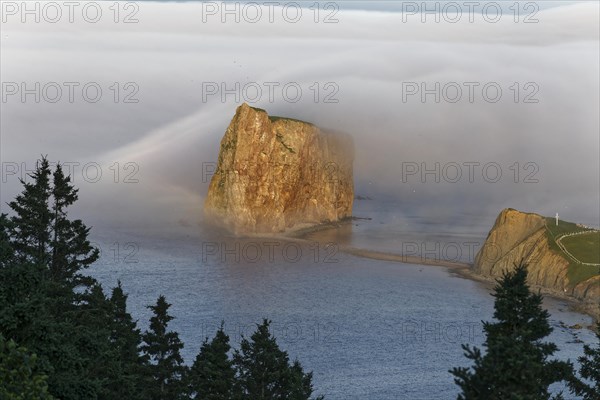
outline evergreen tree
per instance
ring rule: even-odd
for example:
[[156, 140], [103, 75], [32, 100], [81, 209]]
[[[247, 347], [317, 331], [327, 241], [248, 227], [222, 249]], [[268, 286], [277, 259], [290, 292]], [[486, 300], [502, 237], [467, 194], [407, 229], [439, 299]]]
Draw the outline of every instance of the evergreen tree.
[[79, 272], [90, 265], [98, 259], [99, 255], [98, 249], [93, 248], [87, 237], [90, 229], [85, 226], [82, 221], [78, 219], [72, 221], [67, 218], [67, 208], [73, 204], [78, 198], [78, 191], [70, 182], [70, 176], [65, 176], [59, 162], [53, 174], [52, 203], [51, 211], [52, 215], [52, 256], [50, 265], [51, 277], [56, 280], [69, 283], [73, 287], [81, 283], [93, 284], [90, 280], [83, 277]]
[[98, 399], [109, 399], [114, 398], [109, 386], [109, 381], [118, 370], [118, 355], [114, 347], [108, 339], [110, 335], [111, 305], [99, 283], [95, 283], [78, 297], [80, 303], [67, 314], [76, 323], [77, 331], [72, 333], [73, 339], [77, 346], [79, 360], [85, 367], [81, 374], [95, 384], [95, 391]]
[[185, 387], [182, 380], [187, 370], [179, 351], [184, 347], [177, 333], [172, 331], [167, 331], [168, 323], [174, 318], [167, 313], [171, 304], [167, 303], [165, 297], [160, 295], [155, 306], [148, 306], [155, 314], [150, 320], [150, 329], [144, 333], [142, 337], [144, 342], [142, 349], [149, 359], [148, 371], [150, 380], [146, 388], [146, 398], [152, 400], [175, 400], [184, 398]]
[[29, 175], [33, 182], [20, 181], [24, 187], [23, 192], [17, 196], [15, 200], [9, 203], [10, 208], [16, 213], [11, 219], [12, 225], [11, 235], [14, 250], [21, 262], [27, 262], [47, 266], [51, 258], [49, 248], [51, 237], [51, 212], [49, 208], [49, 204], [51, 193], [50, 180], [51, 172], [48, 160], [44, 156], [37, 164], [34, 172]]
[[[314, 389], [312, 383], [313, 372], [304, 373], [303, 369], [299, 361], [296, 359], [290, 369], [290, 386], [291, 388], [289, 398], [291, 400], [302, 400], [309, 399]], [[323, 396], [319, 396], [316, 400], [323, 400]]]
[[64, 400], [102, 397], [102, 387], [106, 383], [110, 351], [109, 332], [107, 328], [106, 306], [108, 302], [100, 288], [94, 288], [95, 280], [87, 278], [87, 290], [75, 290], [77, 273], [97, 257], [97, 251], [91, 248], [87, 240], [88, 230], [80, 221], [67, 220], [66, 208], [76, 200], [76, 193], [62, 173], [60, 165], [55, 169], [53, 185], [50, 184], [51, 173], [48, 161], [44, 158], [37, 163], [36, 170], [30, 175], [32, 182], [23, 182], [24, 191], [8, 204], [15, 213], [11, 218], [0, 216], [0, 251], [9, 256], [0, 262], [0, 332], [38, 355], [38, 366], [48, 375], [49, 393]]
[[471, 368], [454, 368], [451, 372], [455, 377], [455, 381], [462, 391], [457, 399], [461, 400], [539, 400], [552, 398], [547, 389], [553, 383], [567, 379], [573, 371], [570, 363], [547, 359], [558, 349], [555, 344], [541, 341], [553, 331], [548, 322], [549, 313], [541, 307], [542, 299], [540, 295], [531, 293], [526, 282], [527, 274], [527, 266], [522, 263], [510, 272], [505, 272], [495, 288], [495, 308], [494, 317], [497, 322], [484, 322], [486, 337], [484, 344], [488, 351], [484, 356], [478, 348], [463, 345], [466, 357], [475, 363]]
[[188, 374], [187, 380], [190, 394], [192, 399], [213, 400], [227, 400], [232, 399], [234, 378], [235, 372], [231, 361], [228, 355], [231, 348], [229, 344], [229, 337], [223, 331], [223, 321], [215, 336], [210, 342], [206, 338]]
[[13, 247], [11, 243], [10, 237], [11, 227], [12, 226], [11, 222], [7, 216], [7, 214], [0, 214], [0, 268], [7, 267], [14, 262], [14, 252]]
[[110, 300], [112, 308], [112, 315], [110, 339], [113, 345], [116, 350], [116, 354], [119, 365], [110, 378], [108, 384], [115, 398], [124, 399], [143, 399], [142, 395], [143, 385], [144, 358], [140, 356], [141, 337], [141, 333], [128, 311], [126, 306], [127, 296], [123, 291], [120, 280], [117, 287], [113, 288]]
[[57, 398], [68, 399], [95, 398], [100, 386], [99, 378], [85, 373], [95, 361], [89, 353], [95, 350], [95, 344], [89, 345], [80, 339], [85, 336], [81, 326], [74, 319], [75, 306], [64, 301], [64, 288], [40, 278], [45, 271], [36, 270], [36, 265], [18, 263], [0, 270], [0, 331], [8, 338], [25, 346], [39, 358], [37, 364], [41, 372], [47, 375], [48, 391]]
[[270, 321], [265, 319], [262, 324], [257, 326], [257, 330], [252, 334], [250, 341], [243, 337], [239, 351], [235, 350], [233, 358], [236, 370], [235, 396], [240, 399], [257, 400], [274, 400], [279, 399], [308, 400], [312, 392], [312, 373], [305, 374], [301, 366], [297, 361], [290, 367], [288, 353], [281, 350], [277, 344], [275, 339], [269, 332]]
[[189, 388], [196, 398], [229, 399], [236, 394], [245, 399], [278, 399], [307, 400], [312, 392], [312, 374], [304, 372], [297, 361], [290, 365], [287, 354], [280, 350], [268, 331], [269, 322], [265, 320], [250, 340], [242, 340], [242, 352], [236, 352], [236, 368], [228, 358], [229, 340], [222, 327], [211, 342], [205, 341], [189, 376], [187, 389], [184, 383], [187, 371], [180, 353], [183, 346], [177, 333], [166, 329], [173, 318], [168, 313], [169, 305], [161, 295], [155, 305], [148, 307], [154, 312], [149, 329], [142, 336], [126, 307], [127, 298], [119, 283], [108, 300], [97, 280], [80, 273], [98, 258], [98, 252], [88, 241], [89, 229], [79, 220], [69, 220], [67, 210], [77, 199], [77, 192], [63, 172], [60, 163], [52, 173], [44, 156], [31, 175], [31, 183], [22, 182], [25, 190], [9, 204], [15, 215], [0, 214], [0, 336], [0, 398], [15, 400], [59, 398], [63, 400], [93, 399], [176, 400], [185, 398]]
[[7, 400], [51, 400], [54, 398], [48, 393], [47, 380], [47, 376], [40, 372], [37, 363], [37, 358], [35, 354], [31, 354], [26, 348], [18, 347], [13, 340], [5, 340], [4, 336], [0, 333], [0, 399]]
[[[59, 332], [59, 325], [53, 318], [50, 311], [50, 305], [57, 300], [49, 296], [48, 285], [44, 279], [45, 267], [14, 259], [1, 264], [0, 271], [0, 322], [0, 331], [7, 340], [12, 340], [27, 348], [38, 356], [37, 366], [49, 376], [54, 370], [51, 360], [46, 356], [47, 352], [58, 356], [62, 353], [56, 348], [61, 347], [64, 343]], [[53, 381], [53, 376], [48, 379], [49, 384]]]
[[[21, 181], [25, 189], [9, 205], [15, 214], [8, 225], [11, 229], [12, 246], [20, 261], [46, 266], [51, 279], [75, 287], [83, 277], [77, 273], [97, 260], [99, 252], [93, 248], [88, 240], [89, 229], [79, 220], [68, 220], [67, 210], [78, 198], [77, 191], [70, 182], [70, 177], [64, 175], [60, 162], [52, 173], [47, 159], [43, 157], [37, 164], [35, 171], [29, 175], [33, 182]], [[86, 279], [88, 285], [92, 284], [92, 280]]]
[[584, 400], [600, 400], [600, 322], [598, 322], [596, 326], [596, 335], [598, 340], [595, 348], [589, 345], [584, 345], [584, 355], [579, 358], [578, 360], [581, 364], [579, 372], [582, 378], [583, 378], [587, 381], [583, 381], [575, 377], [573, 377], [569, 383], [572, 392], [579, 396], [582, 396]]
[[39, 311], [38, 305], [43, 289], [43, 267], [38, 264], [34, 265], [25, 261], [20, 261], [16, 259], [11, 233], [15, 232], [11, 220], [4, 214], [0, 214], [0, 311], [0, 330], [7, 339], [11, 339], [21, 344], [27, 343], [30, 338], [31, 326], [37, 322], [36, 317], [44, 317]]

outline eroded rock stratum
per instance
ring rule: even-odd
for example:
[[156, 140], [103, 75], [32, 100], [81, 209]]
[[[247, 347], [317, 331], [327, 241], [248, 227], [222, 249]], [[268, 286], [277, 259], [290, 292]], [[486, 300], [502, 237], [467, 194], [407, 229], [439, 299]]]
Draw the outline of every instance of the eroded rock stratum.
[[573, 277], [577, 276], [576, 269], [584, 267], [571, 260], [556, 244], [547, 227], [547, 219], [539, 214], [521, 212], [513, 209], [505, 209], [498, 216], [484, 244], [476, 256], [474, 266], [475, 272], [486, 277], [495, 278], [501, 277], [504, 272], [513, 269], [515, 265], [522, 261], [528, 264], [528, 280], [531, 285], [546, 289], [551, 293], [571, 296], [581, 301], [586, 309], [595, 315], [600, 317], [600, 274], [581, 280], [574, 281]]
[[238, 108], [221, 142], [216, 172], [211, 180], [204, 208], [205, 214], [210, 220], [227, 228], [237, 234], [277, 233], [327, 222], [334, 222], [351, 216], [354, 196], [353, 183], [353, 161], [354, 151], [352, 139], [349, 135], [322, 131], [313, 124], [292, 119], [269, 116], [266, 111], [243, 104]]

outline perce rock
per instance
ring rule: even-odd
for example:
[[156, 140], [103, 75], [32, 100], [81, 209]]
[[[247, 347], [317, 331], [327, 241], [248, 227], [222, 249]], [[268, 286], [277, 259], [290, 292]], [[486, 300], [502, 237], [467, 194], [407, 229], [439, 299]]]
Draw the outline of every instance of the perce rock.
[[334, 222], [351, 216], [354, 196], [353, 189], [353, 141], [349, 135], [322, 131], [312, 124], [296, 120], [269, 116], [265, 110], [253, 108], [244, 103], [237, 110], [221, 142], [217, 168], [211, 180], [204, 208], [206, 217], [240, 235], [277, 233], [327, 222]]
[[577, 268], [554, 242], [546, 226], [546, 218], [538, 214], [521, 212], [513, 209], [505, 209], [498, 216], [484, 244], [476, 256], [474, 265], [474, 269], [477, 274], [490, 278], [497, 278], [502, 276], [503, 272], [511, 269], [522, 260], [528, 264], [528, 281], [530, 285], [542, 289], [551, 294], [570, 296], [580, 301], [584, 309], [598, 318], [600, 314], [600, 274], [581, 281], [573, 283], [570, 279], [569, 268]]

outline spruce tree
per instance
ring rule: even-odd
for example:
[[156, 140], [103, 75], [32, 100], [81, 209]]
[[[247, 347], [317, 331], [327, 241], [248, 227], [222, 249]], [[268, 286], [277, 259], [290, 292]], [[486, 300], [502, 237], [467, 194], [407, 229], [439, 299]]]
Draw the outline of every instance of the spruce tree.
[[102, 397], [108, 374], [112, 351], [109, 340], [107, 309], [108, 302], [100, 288], [96, 288], [94, 279], [86, 278], [84, 288], [74, 289], [85, 281], [77, 279], [79, 271], [97, 258], [97, 251], [91, 248], [87, 239], [89, 230], [79, 221], [72, 221], [67, 218], [67, 208], [77, 199], [76, 192], [62, 172], [60, 165], [51, 173], [48, 161], [45, 157], [38, 162], [29, 182], [22, 181], [24, 189], [9, 206], [15, 212], [10, 218], [0, 215], [0, 251], [7, 256], [0, 263], [0, 330], [4, 335], [37, 354], [39, 367], [48, 375], [48, 387], [51, 394], [64, 400]]
[[7, 267], [14, 262], [14, 252], [10, 237], [11, 227], [12, 225], [10, 220], [5, 213], [0, 214], [0, 268]]
[[[17, 375], [16, 386], [6, 390], [0, 383], [0, 397], [8, 398], [19, 391], [19, 382], [29, 389], [28, 374], [34, 382], [33, 390], [41, 390], [35, 398], [51, 398], [42, 392], [47, 381], [47, 393], [62, 400], [95, 399], [122, 399], [176, 400], [186, 398], [186, 388], [182, 379], [188, 374], [179, 351], [184, 347], [177, 333], [166, 329], [173, 318], [168, 313], [169, 305], [161, 295], [154, 306], [148, 307], [155, 313], [150, 322], [150, 329], [141, 335], [126, 308], [127, 297], [119, 284], [108, 299], [96, 279], [83, 276], [80, 272], [99, 257], [88, 240], [89, 229], [79, 220], [69, 220], [67, 210], [77, 199], [77, 192], [59, 164], [52, 175], [48, 162], [44, 156], [31, 175], [32, 182], [22, 182], [25, 190], [9, 204], [15, 215], [0, 214], [0, 330], [7, 340], [0, 347], [0, 382], [5, 384]], [[312, 392], [312, 374], [304, 372], [297, 361], [290, 365], [287, 353], [280, 350], [268, 331], [269, 322], [265, 320], [249, 341], [243, 340], [241, 353], [236, 352], [236, 367], [234, 371], [227, 355], [230, 349], [227, 336], [221, 329], [210, 343], [206, 341], [195, 363], [195, 374], [190, 374], [191, 386], [197, 398], [231, 398], [233, 388], [241, 398], [306, 400]], [[6, 367], [4, 360], [13, 360], [14, 356], [27, 364], [25, 369]], [[29, 365], [33, 365], [33, 353], [37, 356], [35, 372]], [[28, 350], [16, 350], [14, 341]]]
[[70, 182], [70, 177], [64, 175], [60, 162], [53, 173], [52, 204], [51, 208], [52, 216], [52, 256], [50, 265], [51, 277], [57, 281], [66, 282], [74, 287], [81, 283], [92, 284], [90, 280], [83, 277], [79, 272], [97, 260], [99, 256], [99, 251], [91, 246], [88, 237], [90, 229], [80, 220], [68, 220], [67, 215], [67, 210], [78, 198], [78, 191]]
[[108, 384], [115, 398], [126, 399], [143, 399], [142, 395], [143, 385], [144, 359], [140, 356], [141, 337], [141, 333], [135, 322], [127, 310], [127, 297], [122, 288], [121, 283], [119, 280], [117, 286], [113, 288], [110, 300], [112, 313], [110, 327], [110, 339], [116, 352], [116, 356], [118, 361], [118, 366], [111, 375]]
[[49, 208], [50, 197], [52, 193], [50, 183], [51, 172], [48, 160], [44, 156], [37, 164], [34, 172], [28, 175], [34, 182], [27, 182], [22, 179], [19, 180], [25, 188], [16, 198], [8, 204], [15, 214], [11, 219], [12, 225], [11, 237], [14, 250], [21, 262], [29, 262], [40, 265], [48, 266], [51, 258], [49, 247], [51, 239], [51, 212]]
[[30, 353], [25, 347], [20, 347], [12, 340], [6, 340], [2, 334], [0, 334], [0, 399], [7, 400], [51, 400], [54, 398], [48, 393], [47, 376], [40, 371], [37, 364], [37, 356]]
[[266, 319], [257, 328], [249, 340], [243, 338], [240, 345], [240, 351], [236, 350], [233, 358], [236, 370], [236, 377], [235, 394], [236, 398], [247, 400], [270, 400], [281, 399], [308, 400], [312, 392], [312, 373], [305, 374], [301, 366], [297, 361], [291, 366], [287, 352], [281, 350], [277, 344], [276, 340], [269, 331], [270, 321]]
[[47, 375], [48, 391], [55, 397], [64, 400], [72, 400], [84, 398], [96, 398], [102, 385], [102, 370], [99, 376], [89, 372], [97, 365], [98, 352], [105, 348], [94, 341], [94, 331], [81, 324], [78, 307], [66, 300], [72, 298], [63, 287], [41, 278], [45, 270], [37, 270], [37, 265], [17, 263], [0, 270], [0, 330], [6, 338], [14, 340], [38, 356], [37, 366]]
[[119, 371], [118, 355], [115, 348], [108, 339], [110, 335], [111, 311], [111, 305], [99, 283], [95, 283], [80, 296], [81, 303], [68, 314], [76, 323], [77, 331], [72, 333], [73, 339], [80, 346], [79, 356], [85, 366], [84, 375], [97, 384], [96, 392], [99, 399], [115, 398], [108, 384], [115, 371]]
[[[290, 393], [288, 398], [291, 400], [302, 400], [309, 399], [314, 389], [312, 383], [313, 372], [304, 373], [303, 369], [299, 361], [295, 360], [293, 364], [290, 368]], [[319, 396], [316, 400], [323, 400], [324, 396]]]
[[81, 220], [71, 220], [67, 218], [67, 210], [78, 198], [77, 191], [70, 182], [70, 177], [64, 175], [61, 164], [58, 164], [52, 174], [47, 158], [43, 157], [37, 163], [35, 171], [29, 175], [33, 182], [21, 181], [25, 189], [9, 205], [15, 214], [10, 220], [10, 224], [2, 224], [9, 227], [13, 250], [20, 261], [45, 266], [49, 277], [54, 281], [74, 287], [82, 283], [90, 286], [93, 282], [89, 278], [85, 278], [78, 272], [97, 260], [99, 254], [98, 250], [92, 247], [88, 239], [89, 230]]
[[88, 386], [88, 382], [77, 375], [77, 371], [81, 371], [78, 352], [73, 344], [73, 333], [77, 328], [70, 316], [73, 308], [72, 302], [65, 300], [65, 292], [47, 281], [47, 270], [45, 266], [24, 260], [20, 257], [15, 257], [0, 264], [0, 330], [7, 340], [13, 340], [38, 356], [37, 365], [48, 377], [49, 391], [57, 397], [69, 399], [68, 393], [82, 393], [73, 386]]
[[513, 271], [505, 272], [495, 287], [495, 308], [494, 317], [497, 322], [484, 322], [486, 355], [479, 348], [462, 345], [466, 357], [475, 363], [471, 368], [460, 367], [451, 370], [457, 384], [461, 389], [458, 400], [535, 400], [550, 399], [549, 386], [553, 383], [567, 379], [572, 372], [571, 363], [547, 359], [557, 351], [557, 346], [553, 343], [541, 341], [553, 331], [548, 322], [549, 313], [542, 308], [542, 296], [531, 292], [526, 282], [527, 274], [527, 266], [521, 262]]
[[184, 347], [177, 332], [167, 330], [169, 322], [174, 318], [167, 313], [171, 304], [167, 303], [165, 297], [160, 295], [155, 306], [148, 306], [154, 313], [150, 320], [150, 329], [145, 332], [142, 337], [144, 342], [142, 349], [149, 359], [148, 371], [150, 380], [146, 388], [146, 398], [150, 400], [175, 400], [184, 398], [185, 389], [183, 381], [186, 369], [179, 351]]
[[229, 344], [229, 337], [225, 333], [223, 329], [224, 325], [222, 321], [220, 328], [215, 336], [210, 342], [206, 338], [188, 374], [187, 380], [189, 393], [193, 399], [212, 400], [227, 400], [232, 399], [234, 378], [235, 373], [232, 362], [229, 358], [228, 354], [231, 348]]
[[600, 322], [598, 322], [596, 326], [596, 332], [597, 342], [595, 347], [588, 345], [584, 345], [584, 355], [579, 357], [580, 367], [579, 372], [584, 381], [574, 376], [569, 383], [572, 392], [579, 396], [582, 396], [584, 400], [600, 400]]

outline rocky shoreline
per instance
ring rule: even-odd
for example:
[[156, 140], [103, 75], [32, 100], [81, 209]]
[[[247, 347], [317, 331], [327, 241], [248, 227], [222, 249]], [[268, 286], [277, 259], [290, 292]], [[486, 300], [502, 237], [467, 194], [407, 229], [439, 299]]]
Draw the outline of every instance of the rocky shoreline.
[[[600, 317], [596, 311], [596, 309], [589, 308], [585, 302], [571, 296], [558, 293], [555, 291], [539, 285], [530, 285], [530, 287], [533, 291], [537, 291], [543, 295], [567, 303], [571, 311], [585, 314], [593, 318], [594, 323], [585, 328], [594, 329], [594, 324], [598, 321], [600, 321]], [[468, 266], [470, 267], [454, 269], [452, 272], [464, 278], [473, 280], [490, 286], [491, 289], [496, 283], [496, 279], [479, 274], [473, 270], [472, 265]]]

